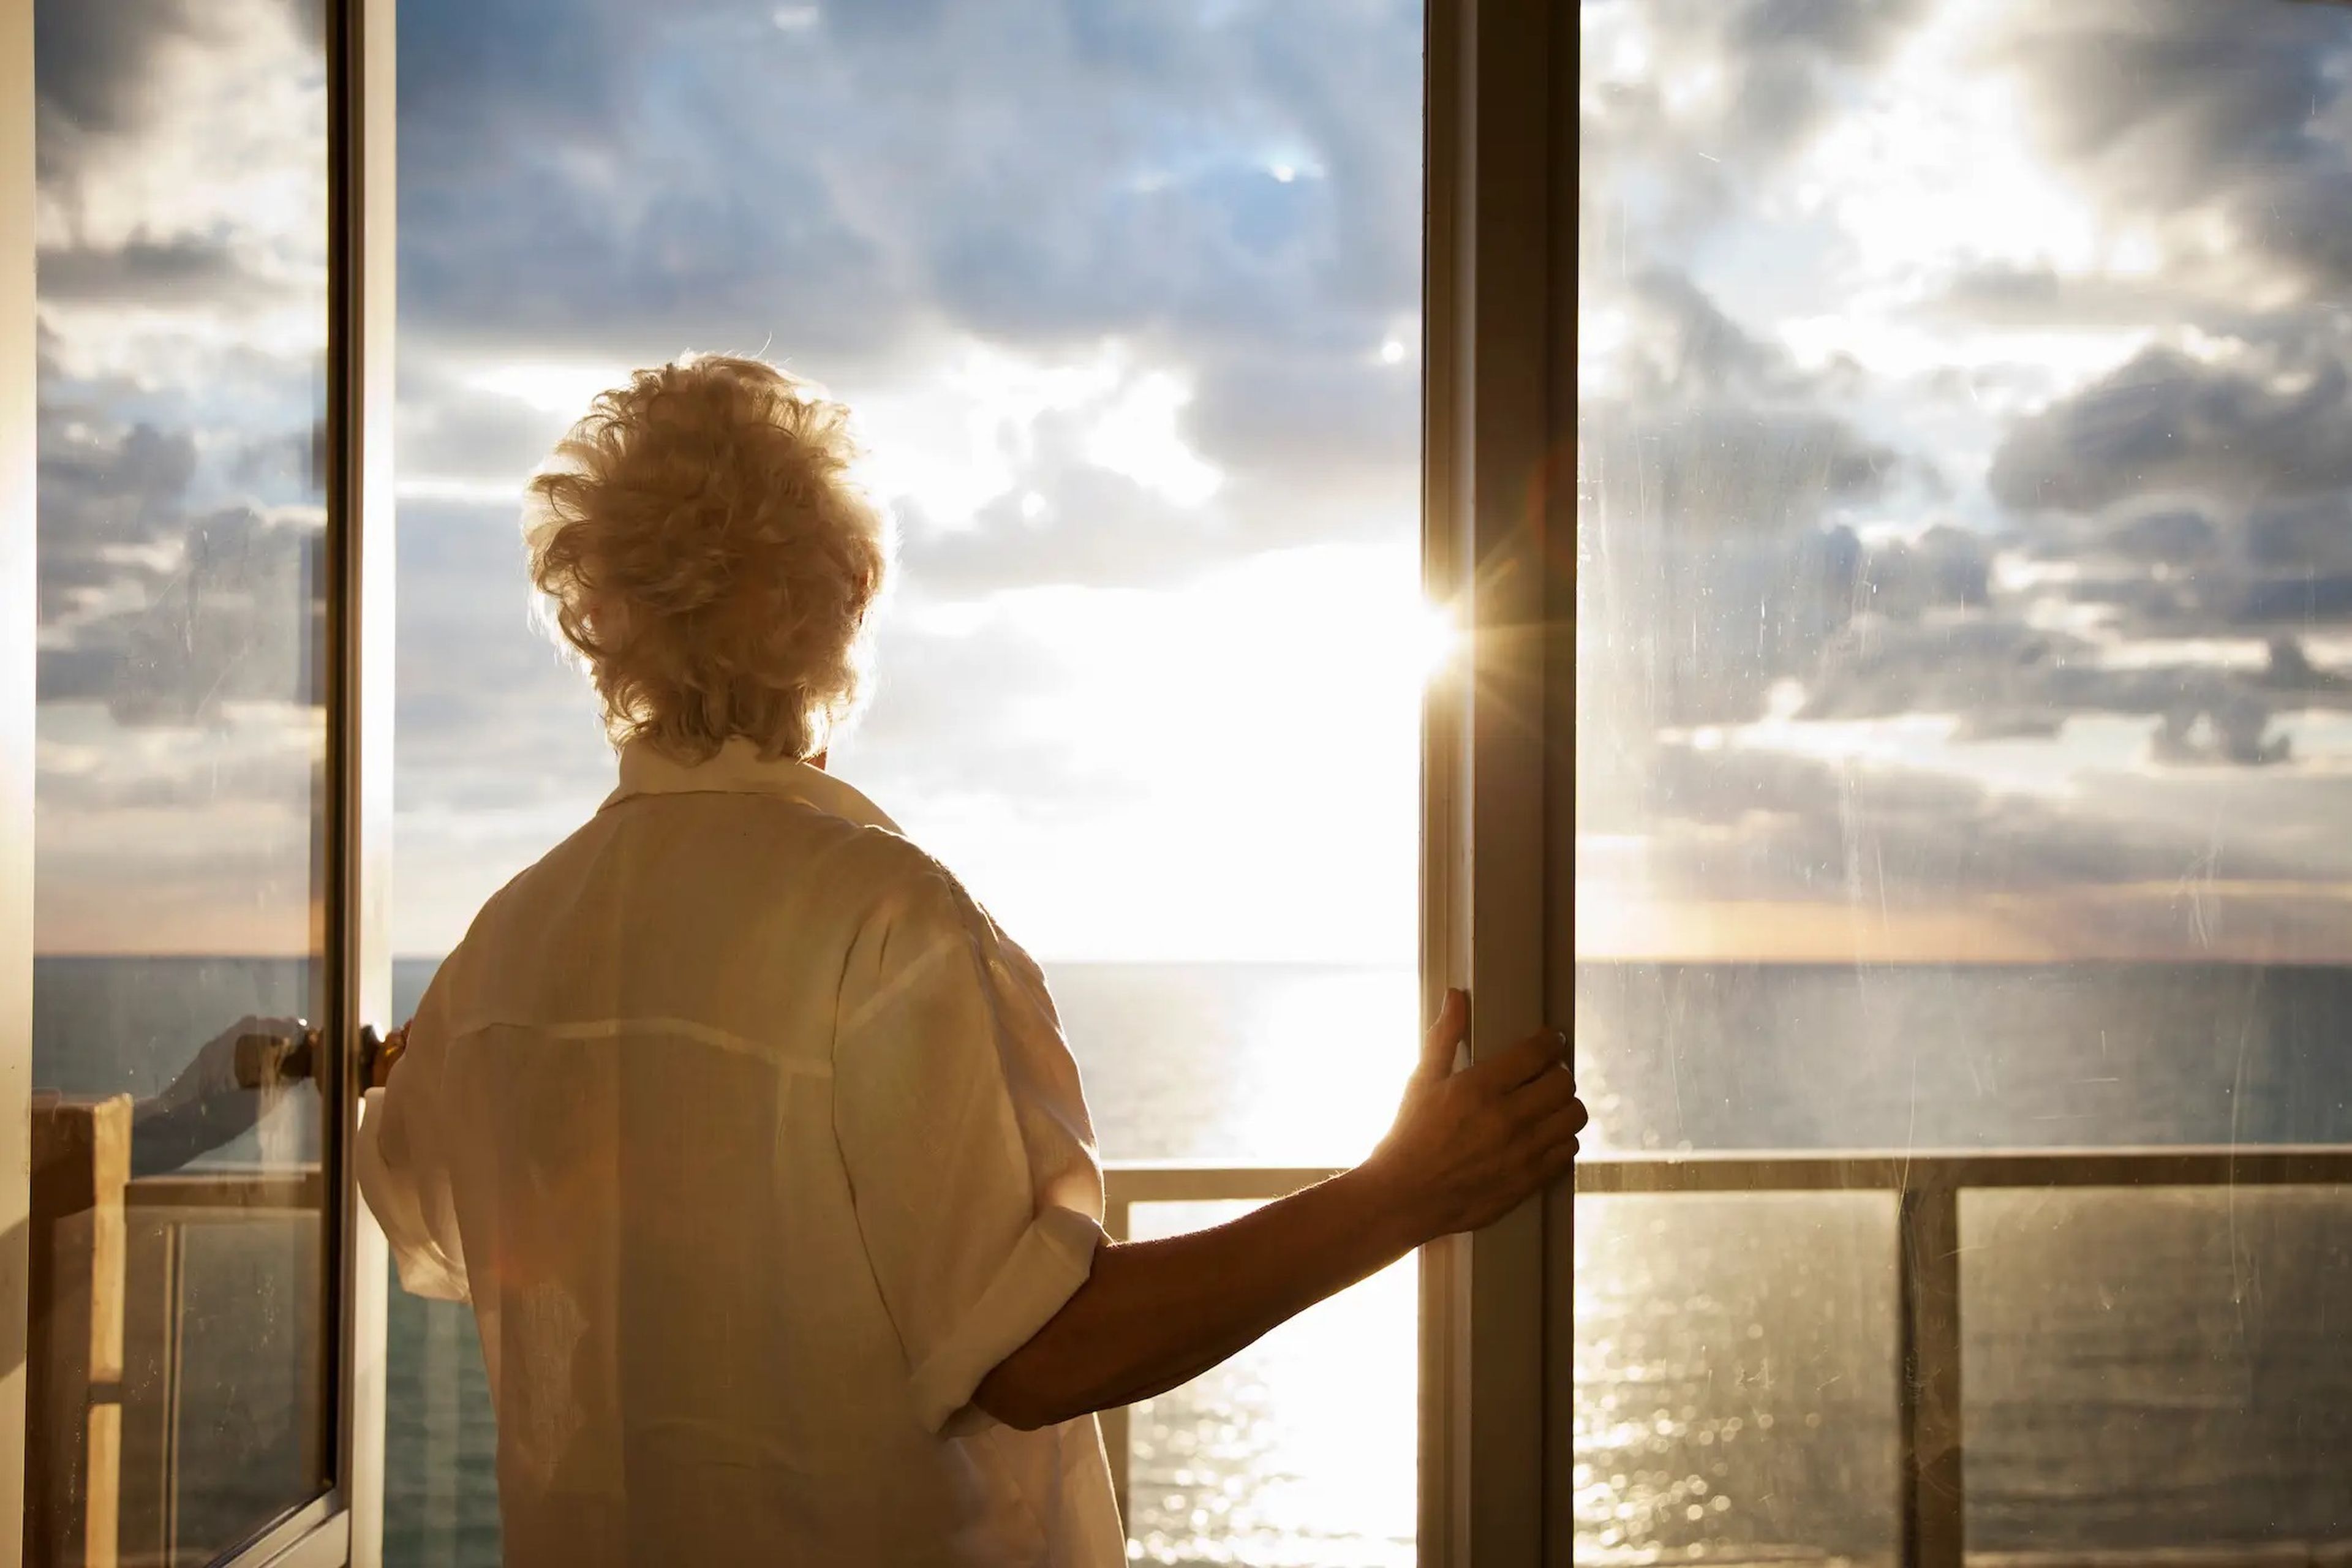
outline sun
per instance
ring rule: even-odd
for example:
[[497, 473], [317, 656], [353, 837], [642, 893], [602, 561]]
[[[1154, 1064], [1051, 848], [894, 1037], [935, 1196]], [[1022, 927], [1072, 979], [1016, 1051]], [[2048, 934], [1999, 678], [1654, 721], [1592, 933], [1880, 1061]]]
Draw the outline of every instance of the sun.
[[1418, 601], [1402, 630], [1411, 662], [1424, 683], [1433, 681], [1452, 668], [1458, 652], [1466, 640], [1451, 605]]

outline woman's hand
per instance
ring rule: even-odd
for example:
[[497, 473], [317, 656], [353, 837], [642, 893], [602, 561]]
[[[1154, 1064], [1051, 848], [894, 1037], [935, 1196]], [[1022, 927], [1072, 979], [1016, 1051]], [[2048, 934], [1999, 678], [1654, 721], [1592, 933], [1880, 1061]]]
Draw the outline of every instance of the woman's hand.
[[1216, 1227], [1149, 1241], [1101, 1245], [1087, 1279], [1044, 1328], [982, 1380], [973, 1399], [988, 1414], [1027, 1429], [1148, 1397], [1191, 1379], [1309, 1305], [1362, 1279], [1437, 1236], [1488, 1224], [1568, 1168], [1587, 1118], [1564, 1062], [1566, 1041], [1549, 1030], [1456, 1075], [1452, 1063], [1467, 1027], [1467, 998], [1449, 994], [1391, 1133], [1365, 1163]]
[[370, 1066], [370, 1088], [382, 1088], [387, 1084], [392, 1068], [406, 1049], [408, 1025], [404, 1024], [393, 1029], [383, 1037], [373, 1055]]
[[1568, 1039], [1557, 1031], [1544, 1030], [1456, 1074], [1454, 1059], [1466, 1031], [1468, 1002], [1462, 991], [1451, 991], [1424, 1039], [1423, 1054], [1391, 1131], [1360, 1170], [1382, 1184], [1420, 1240], [1479, 1227], [1502, 1216], [1570, 1168], [1589, 1118], [1567, 1064]]
[[[1048, 1323], [982, 1380], [973, 1398], [988, 1413], [1026, 1429], [1147, 1396], [1194, 1376], [1282, 1321], [1434, 1237], [1488, 1225], [1568, 1169], [1588, 1119], [1566, 1065], [1567, 1038], [1547, 1030], [1456, 1074], [1453, 1062], [1467, 1030], [1468, 998], [1459, 991], [1448, 993], [1390, 1133], [1362, 1166], [1219, 1227], [1157, 1241], [1101, 1247], [1088, 1280]], [[407, 1043], [405, 1025], [387, 1034], [371, 1061], [371, 1084], [383, 1087]]]

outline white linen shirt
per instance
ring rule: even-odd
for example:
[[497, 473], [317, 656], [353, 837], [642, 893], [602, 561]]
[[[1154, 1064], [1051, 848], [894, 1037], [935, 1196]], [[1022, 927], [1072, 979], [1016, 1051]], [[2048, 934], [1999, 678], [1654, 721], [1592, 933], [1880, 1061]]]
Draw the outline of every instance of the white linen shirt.
[[431, 983], [386, 1088], [371, 1093], [355, 1157], [359, 1182], [413, 1293], [473, 1303], [497, 1411], [499, 1489], [509, 1564], [1043, 1565], [1102, 1568], [1126, 1561], [1101, 1439], [1092, 1416], [1027, 1434], [999, 1425], [970, 1402], [980, 1379], [1052, 1317], [1087, 1277], [1101, 1232], [1102, 1187], [1082, 1087], [1039, 970], [939, 867], [846, 784], [734, 742], [709, 763], [682, 767], [639, 742], [623, 751], [619, 787], [592, 820], [492, 898]]

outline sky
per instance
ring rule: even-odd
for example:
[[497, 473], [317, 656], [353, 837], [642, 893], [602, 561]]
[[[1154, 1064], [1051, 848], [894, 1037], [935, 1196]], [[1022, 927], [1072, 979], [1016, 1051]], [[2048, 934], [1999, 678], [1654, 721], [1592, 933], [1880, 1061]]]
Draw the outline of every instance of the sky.
[[[832, 763], [957, 871], [1025, 944], [1050, 959], [1412, 961], [1419, 690], [1445, 638], [1417, 590], [1420, 10], [1393, 3], [629, 5], [612, 0], [474, 5], [405, 0], [401, 8], [395, 952], [446, 952], [483, 899], [594, 810], [614, 773], [587, 687], [535, 624], [519, 542], [520, 486], [593, 394], [636, 367], [696, 349], [761, 353], [850, 403], [868, 454], [860, 474], [894, 521], [900, 568], [877, 627], [875, 699]], [[324, 321], [315, 13], [279, 0], [113, 0], [42, 8], [44, 605], [37, 911], [44, 951], [279, 951], [306, 942], [318, 708], [309, 687], [320, 503], [310, 456]]]
[[2352, 13], [2332, 5], [2162, 0], [1590, 2], [1580, 10], [1578, 945], [1584, 956], [1905, 961], [2201, 958], [2343, 963], [2352, 952], [2352, 325], [2342, 302], [2352, 259]]
[[[835, 759], [1045, 958], [1411, 960], [1417, 692], [1444, 637], [1416, 592], [1420, 17], [1412, 6], [1359, 4], [407, 4], [401, 7], [396, 950], [444, 952], [484, 897], [594, 809], [613, 773], [584, 685], [534, 626], [517, 537], [519, 485], [591, 395], [634, 367], [697, 348], [763, 353], [851, 402], [900, 546], [871, 709]], [[2352, 11], [2273, 0], [1594, 0], [1580, 6], [1578, 946], [1586, 956], [1906, 960], [2352, 956], [2352, 335], [2342, 289], [2352, 262]], [[42, 646], [37, 921], [44, 951], [289, 951], [311, 940], [324, 188], [316, 9], [280, 0], [110, 0], [40, 10]]]

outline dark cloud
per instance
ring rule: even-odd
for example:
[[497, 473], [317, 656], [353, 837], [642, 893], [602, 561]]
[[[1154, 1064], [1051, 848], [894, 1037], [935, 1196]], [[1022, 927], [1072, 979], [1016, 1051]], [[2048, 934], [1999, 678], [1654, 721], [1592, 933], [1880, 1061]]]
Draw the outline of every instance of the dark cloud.
[[245, 303], [274, 295], [278, 287], [247, 270], [226, 245], [215, 238], [188, 236], [162, 241], [137, 239], [120, 247], [60, 246], [42, 247], [37, 258], [39, 289], [43, 301], [179, 306], [204, 303]]
[[[667, 12], [593, 6], [565, 33], [549, 9], [426, 5], [403, 7], [403, 311], [404, 370], [403, 468], [415, 476], [507, 479], [535, 463], [561, 423], [430, 373], [441, 351], [660, 359], [689, 347], [764, 351], [832, 384], [882, 384], [936, 359], [943, 334], [977, 337], [1051, 363], [1118, 337], [1136, 364], [1175, 372], [1192, 386], [1182, 438], [1226, 479], [1217, 501], [1194, 519], [1035, 435], [1040, 453], [971, 534], [909, 527], [909, 562], [936, 582], [1136, 581], [1234, 551], [1353, 537], [1392, 524], [1418, 491], [1419, 378], [1377, 355], [1391, 334], [1412, 340], [1419, 304], [1419, 123], [1420, 12], [1414, 5], [1246, 5], [1208, 13], [1165, 5], [822, 8], [810, 25], [776, 26], [767, 6], [701, 5]], [[1020, 510], [1030, 490], [1052, 502], [1043, 521]]]
[[2221, 535], [2211, 521], [2194, 509], [2183, 507], [2160, 507], [2121, 519], [2105, 533], [2105, 547], [2137, 567], [2192, 567], [2211, 561], [2219, 552]]
[[1988, 484], [1996, 500], [2019, 509], [2093, 511], [2134, 497], [2173, 494], [2207, 498], [2241, 505], [2335, 489], [2352, 483], [2352, 378], [2338, 359], [2326, 354], [2268, 357], [2246, 365], [2209, 363], [2170, 348], [2155, 346], [2089, 386], [2012, 426], [1992, 459]]
[[[608, 147], [629, 139], [635, 127], [635, 85], [664, 42], [665, 28], [728, 9], [706, 0], [672, 0], [659, 8], [626, 4], [580, 4], [573, 0], [505, 0], [488, 6], [458, 0], [406, 0], [398, 11], [398, 107], [404, 208], [409, 164], [428, 177], [472, 165], [476, 173], [510, 171], [535, 148]], [[768, 8], [737, 6], [739, 15], [764, 17]]]
[[2155, 762], [2262, 764], [2288, 761], [2290, 748], [2273, 721], [2284, 711], [2352, 710], [2352, 678], [2315, 666], [2298, 641], [2285, 635], [2271, 638], [2266, 664], [2250, 669], [2190, 659], [2116, 665], [2095, 642], [2011, 620], [1979, 616], [1932, 617], [1910, 623], [1870, 616], [1856, 619], [1832, 643], [1808, 683], [1801, 718], [1813, 720], [1885, 719], [1910, 713], [1957, 714], [1964, 719], [1963, 735], [1971, 739], [2056, 734], [2067, 718], [2096, 714], [2153, 719], [2149, 757]]
[[[2344, 808], [2333, 784], [2281, 773], [2254, 782], [2238, 771], [2214, 770], [2157, 778], [2117, 772], [2063, 795], [1997, 791], [1948, 773], [1912, 767], [1862, 767], [1765, 750], [1668, 745], [1654, 757], [1649, 804], [1658, 828], [1653, 868], [1675, 893], [1711, 900], [1859, 900], [1864, 907], [1944, 908], [1980, 894], [2027, 896], [2071, 888], [2176, 883], [2192, 895], [2196, 884], [2230, 881], [2288, 883], [2352, 878], [2352, 835], [2312, 836], [2312, 824], [2342, 822]], [[2249, 815], [2249, 790], [2259, 788], [2269, 810]]]
[[137, 573], [118, 571], [108, 583], [109, 597], [133, 596], [135, 605], [79, 621], [43, 647], [37, 678], [41, 702], [102, 702], [119, 725], [206, 725], [218, 720], [224, 704], [243, 700], [310, 705], [322, 701], [320, 659], [324, 645], [322, 536], [314, 527], [266, 521], [248, 510], [226, 509], [188, 521], [173, 541], [171, 557]]
[[2238, 342], [2210, 360], [2159, 346], [2012, 426], [1993, 454], [1987, 482], [1993, 498], [2027, 514], [2032, 553], [2071, 567], [2057, 595], [2110, 613], [2126, 634], [2173, 636], [2306, 630], [2352, 623], [2352, 381], [2340, 343], [2323, 331], [2297, 337], [2281, 329], [2267, 342]]
[[[317, 507], [265, 508], [254, 501], [205, 504], [194, 499], [202, 461], [194, 430], [145, 423], [109, 429], [98, 406], [73, 397], [51, 373], [38, 423], [39, 532], [37, 587], [44, 634], [38, 679], [41, 701], [101, 701], [121, 724], [211, 723], [226, 701], [262, 700], [309, 704], [320, 700], [317, 652], [323, 646], [322, 548]], [[248, 444], [231, 463], [252, 496], [317, 497], [313, 430]]]
[[2150, 205], [2210, 204], [2294, 178], [2342, 154], [2329, 130], [2343, 89], [2339, 66], [2352, 37], [2344, 14], [2331, 6], [2276, 3], [2218, 7], [2192, 0], [2082, 0], [2063, 7], [2040, 9], [2011, 29], [1996, 52], [2029, 83], [2028, 107], [2043, 148], [2058, 163], [2092, 173], [2103, 195]]
[[91, 148], [136, 137], [150, 129], [169, 101], [154, 81], [158, 65], [173, 50], [220, 46], [247, 18], [276, 13], [290, 23], [294, 37], [313, 53], [323, 48], [324, 0], [36, 0], [34, 26], [37, 174], [53, 198]]
[[2084, 0], [2065, 7], [2042, 10], [2010, 31], [2001, 50], [2038, 89], [2029, 104], [2046, 150], [2063, 163], [2095, 164], [2113, 180], [2127, 180], [2154, 196], [2201, 198], [2249, 172], [2294, 164], [2313, 153], [2313, 121], [2336, 101], [2342, 84], [2332, 66], [2351, 39], [2342, 15], [2326, 7], [2272, 4], [2220, 8], [2193, 0]]
[[1597, 289], [1593, 306], [1622, 312], [1625, 323], [1601, 395], [1584, 398], [1579, 418], [1580, 482], [1587, 507], [1616, 533], [1698, 536], [1719, 531], [1790, 533], [1812, 529], [1846, 509], [1911, 485], [1932, 490], [1940, 480], [1926, 465], [1862, 434], [1833, 406], [1853, 373], [1848, 364], [1805, 372], [1783, 350], [1748, 332], [1684, 274], [1654, 267], [1633, 276], [1622, 289]]
[[1801, 369], [1784, 350], [1749, 332], [1683, 273], [1654, 267], [1595, 291], [1594, 306], [1622, 315], [1600, 395], [1584, 398], [1579, 418], [1579, 500], [1588, 530], [1579, 581], [1585, 621], [1627, 630], [1583, 646], [1592, 700], [1612, 712], [1603, 727], [1738, 722], [1761, 716], [1774, 684], [1810, 674], [1829, 640], [1857, 614], [1916, 615], [1935, 607], [1982, 605], [1989, 591], [1990, 550], [1968, 531], [1943, 526], [1866, 545], [1849, 522], [1862, 513], [1920, 510], [1943, 490], [1941, 477], [1922, 461], [1863, 435], [1842, 411], [1859, 372], [1848, 363]]
[[147, 88], [147, 73], [155, 56], [176, 41], [198, 33], [203, 25], [204, 8], [194, 0], [36, 0], [34, 31], [37, 90], [46, 144], [63, 132], [115, 133], [138, 128], [154, 102]]
[[[827, 7], [821, 26], [779, 28], [759, 6], [641, 11], [604, 6], [560, 25], [538, 7], [404, 7], [404, 309], [429, 331], [644, 344], [773, 340], [783, 353], [871, 352], [910, 331], [947, 327], [1032, 345], [1156, 333], [1192, 353], [1222, 342], [1343, 336], [1365, 349], [1418, 301], [1418, 125], [1394, 107], [1418, 100], [1419, 11], [1401, 5], [1336, 19], [1325, 5], [1249, 8], [1214, 21], [1173, 6], [1066, 7], [1046, 4], [918, 13], [886, 29]], [[537, 51], [545, 34], [550, 55], [509, 73], [496, 62]]]

